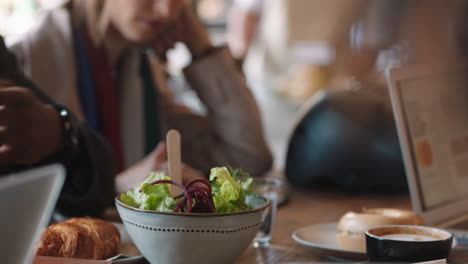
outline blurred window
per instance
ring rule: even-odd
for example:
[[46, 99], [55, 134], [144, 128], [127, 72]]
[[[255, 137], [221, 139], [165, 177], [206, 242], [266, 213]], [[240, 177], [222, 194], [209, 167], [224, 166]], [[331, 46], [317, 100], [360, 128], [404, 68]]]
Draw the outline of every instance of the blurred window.
[[65, 0], [0, 0], [0, 34], [4, 36], [9, 36], [22, 34], [31, 28], [40, 10], [46, 8], [50, 8], [56, 6]]

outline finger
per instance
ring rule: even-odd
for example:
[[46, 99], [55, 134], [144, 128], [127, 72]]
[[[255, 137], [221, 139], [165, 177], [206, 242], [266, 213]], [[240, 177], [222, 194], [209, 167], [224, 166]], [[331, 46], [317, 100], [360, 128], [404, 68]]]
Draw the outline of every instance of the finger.
[[15, 126], [16, 123], [21, 122], [17, 112], [16, 112], [10, 108], [5, 106], [6, 105], [0, 105], [0, 131], [5, 130], [9, 127]]
[[186, 8], [190, 8], [190, 3], [187, 1], [172, 1], [171, 4], [171, 13], [174, 15], [171, 17], [178, 17]]
[[176, 42], [181, 41], [183, 37], [184, 23], [183, 23], [181, 18], [175, 18], [165, 29], [163, 33], [161, 34], [160, 38], [164, 39], [165, 42]]
[[171, 34], [164, 34], [160, 39], [163, 46], [166, 51], [166, 52], [172, 49], [174, 49], [175, 45], [178, 41], [178, 40], [175, 33], [173, 32], [169, 33]]
[[186, 36], [185, 36], [184, 32], [185, 28], [183, 27], [182, 23], [177, 23], [174, 27], [174, 34], [177, 41], [178, 42], [184, 42]]
[[16, 160], [18, 153], [17, 151], [14, 151], [14, 149], [8, 145], [5, 144], [0, 146], [0, 165], [7, 165], [11, 164], [16, 163]]
[[18, 112], [10, 109], [11, 108], [4, 108], [0, 110], [0, 144], [7, 144], [11, 146], [16, 148], [21, 147], [27, 143], [28, 136], [26, 136], [27, 127], [29, 122], [24, 121], [21, 117], [18, 116]]
[[154, 48], [156, 52], [161, 59], [165, 61], [166, 60], [167, 52], [172, 49], [174, 48], [175, 44], [179, 41], [175, 29], [175, 24], [171, 23], [170, 25], [166, 26], [166, 28], [159, 34], [158, 35], [154, 44]]
[[11, 80], [4, 79], [0, 79], [0, 88], [12, 86], [14, 86], [13, 82], [9, 81]]
[[166, 49], [165, 49], [163, 44], [158, 38], [153, 45], [153, 49], [158, 58], [159, 59], [163, 61], [167, 61], [166, 53]]
[[25, 154], [25, 149], [23, 148], [18, 147], [14, 146], [5, 145], [1, 147], [5, 149], [5, 150], [6, 151], [0, 152], [0, 167], [1, 165], [14, 164], [29, 164], [38, 162], [38, 160], [32, 159], [28, 159], [28, 155]]
[[7, 144], [3, 144], [1, 145], [0, 146], [0, 153], [2, 153], [6, 152], [10, 150], [10, 146], [6, 145]]
[[3, 145], [7, 145], [11, 148], [15, 148], [16, 149], [24, 147], [24, 146], [26, 142], [25, 142], [23, 134], [19, 132], [14, 129], [7, 127], [2, 127], [2, 131], [0, 133], [0, 146]]
[[33, 96], [29, 90], [25, 88], [21, 87], [5, 87], [7, 88], [0, 89], [0, 105], [12, 106], [19, 105], [20, 105], [32, 99], [31, 97]]
[[25, 121], [26, 120], [19, 116], [18, 112], [9, 108], [4, 108], [0, 110], [0, 144], [8, 144], [18, 146], [25, 144], [28, 138], [27, 134], [29, 122]]

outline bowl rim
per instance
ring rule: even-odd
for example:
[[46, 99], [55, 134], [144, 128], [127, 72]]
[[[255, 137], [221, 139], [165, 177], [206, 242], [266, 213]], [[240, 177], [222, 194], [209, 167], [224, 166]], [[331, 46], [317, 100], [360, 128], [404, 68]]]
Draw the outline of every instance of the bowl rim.
[[236, 215], [248, 214], [265, 210], [269, 206], [271, 206], [271, 201], [262, 195], [261, 196], [268, 202], [264, 206], [257, 208], [238, 212], [228, 213], [192, 213], [170, 212], [162, 212], [137, 208], [128, 205], [121, 201], [120, 198], [121, 194], [118, 194], [114, 199], [117, 206], [133, 211], [137, 212], [153, 214], [162, 215], [178, 216], [189, 217], [222, 217]]
[[[445, 241], [453, 239], [453, 234], [450, 232], [443, 229], [432, 227], [427, 226], [407, 225], [382, 225], [384, 226], [380, 226], [372, 228], [371, 228], [365, 231], [365, 235], [371, 238], [383, 241], [395, 241], [409, 243], [413, 243], [413, 242], [417, 243], [438, 242]], [[417, 229], [434, 230], [440, 233], [446, 233], [444, 234], [449, 236], [448, 237], [443, 239], [436, 239], [428, 241], [413, 241], [399, 240], [386, 238], [372, 234], [371, 232], [378, 229], [386, 228], [390, 228], [394, 227], [413, 228]]]

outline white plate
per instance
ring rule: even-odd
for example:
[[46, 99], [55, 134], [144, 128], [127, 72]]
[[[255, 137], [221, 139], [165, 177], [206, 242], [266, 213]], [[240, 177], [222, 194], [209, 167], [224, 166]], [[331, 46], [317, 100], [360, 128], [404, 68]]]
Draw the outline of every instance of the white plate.
[[303, 245], [309, 247], [322, 251], [324, 254], [335, 257], [352, 260], [367, 260], [366, 252], [360, 251], [353, 251], [344, 249], [339, 246], [336, 240], [337, 223], [325, 223], [321, 224], [317, 224], [304, 227], [293, 232], [292, 236], [294, 240]]

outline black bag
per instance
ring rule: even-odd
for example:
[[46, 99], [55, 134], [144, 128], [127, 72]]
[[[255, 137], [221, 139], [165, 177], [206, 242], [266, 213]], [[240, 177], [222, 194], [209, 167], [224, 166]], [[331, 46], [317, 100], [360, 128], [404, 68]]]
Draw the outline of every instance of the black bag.
[[311, 100], [315, 100], [303, 111], [304, 115], [300, 120], [294, 130], [290, 139], [287, 153], [286, 168], [286, 176], [291, 184], [302, 187], [330, 187], [355, 193], [383, 192], [390, 193], [408, 192], [404, 167], [396, 129], [391, 107], [385, 104], [385, 99], [360, 90], [338, 90], [334, 91], [322, 92]]

